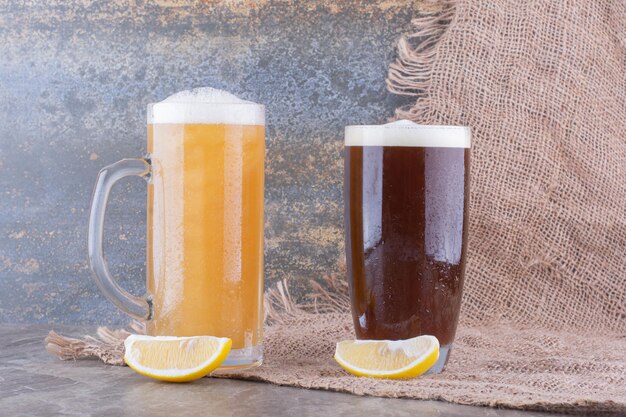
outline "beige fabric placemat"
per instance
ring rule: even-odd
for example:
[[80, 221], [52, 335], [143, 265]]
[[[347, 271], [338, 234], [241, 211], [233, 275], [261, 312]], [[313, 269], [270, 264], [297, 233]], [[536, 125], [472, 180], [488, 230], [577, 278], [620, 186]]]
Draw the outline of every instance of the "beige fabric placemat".
[[[360, 395], [446, 400], [455, 403], [565, 412], [626, 414], [626, 1], [572, 0], [565, 2], [545, 0], [436, 1], [439, 12], [415, 19], [416, 32], [399, 43], [399, 60], [391, 65], [388, 84], [392, 92], [417, 96], [415, 105], [398, 110], [397, 116], [423, 123], [468, 125], [473, 129], [469, 249], [461, 323], [446, 372], [401, 382], [352, 377], [339, 368], [332, 360], [335, 341], [354, 337], [343, 275], [328, 277], [307, 305], [292, 303], [285, 282], [267, 293], [266, 302], [265, 362], [262, 367], [229, 377], [265, 381], [284, 385], [349, 392]], [[101, 329], [99, 337], [82, 341], [49, 334], [47, 350], [65, 359], [97, 356], [111, 364], [120, 364], [124, 332]]]
[[[336, 341], [354, 338], [344, 277], [329, 276], [324, 279], [324, 287], [312, 282], [316, 290], [310, 304], [298, 305], [292, 301], [285, 281], [267, 292], [265, 307], [268, 314], [264, 340], [264, 364], [260, 367], [242, 372], [213, 375], [218, 377], [267, 382], [286, 386], [337, 391], [361, 395], [424, 400], [442, 400], [461, 404], [584, 414], [626, 414], [626, 338], [596, 333], [581, 334], [528, 327], [522, 328], [506, 323], [478, 326], [460, 326], [450, 360], [443, 374], [423, 376], [409, 381], [381, 380], [355, 377], [342, 370], [333, 360]], [[88, 336], [82, 339], [60, 336], [52, 330], [46, 339], [46, 348], [52, 354], [64, 360], [99, 358], [110, 365], [123, 365], [123, 341], [131, 333], [144, 333], [144, 326], [135, 322], [128, 331], [99, 328], [96, 337]]]

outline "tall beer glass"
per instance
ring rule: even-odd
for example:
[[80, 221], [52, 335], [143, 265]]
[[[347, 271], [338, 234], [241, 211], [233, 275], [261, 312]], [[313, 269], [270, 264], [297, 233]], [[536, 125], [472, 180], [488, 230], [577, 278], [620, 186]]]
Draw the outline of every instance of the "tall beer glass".
[[437, 336], [441, 346], [439, 360], [430, 372], [441, 372], [448, 358], [457, 327], [463, 284], [467, 235], [470, 148], [470, 128], [451, 126], [423, 126], [404, 120], [380, 126], [347, 126], [345, 133], [345, 212], [346, 250], [353, 318], [357, 339], [399, 340], [427, 334]]
[[[148, 334], [179, 336], [211, 335], [232, 338], [232, 349], [222, 368], [255, 366], [262, 362], [263, 239], [264, 159], [264, 108], [260, 105], [240, 100], [226, 92], [206, 88], [178, 93], [163, 101], [148, 106], [148, 156], [144, 159], [128, 159], [104, 168], [99, 175], [94, 195], [90, 220], [89, 249], [90, 262], [99, 286], [106, 296], [125, 312], [136, 318], [145, 320]], [[102, 254], [102, 231], [106, 202], [112, 185], [119, 179], [129, 175], [142, 176], [148, 180], [147, 217], [147, 297], [135, 297], [124, 291], [111, 278]]]

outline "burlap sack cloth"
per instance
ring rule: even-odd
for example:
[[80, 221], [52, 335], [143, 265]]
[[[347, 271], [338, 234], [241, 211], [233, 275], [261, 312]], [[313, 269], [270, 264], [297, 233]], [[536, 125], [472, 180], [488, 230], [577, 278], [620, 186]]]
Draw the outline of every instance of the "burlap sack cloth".
[[[402, 382], [351, 377], [331, 359], [336, 341], [354, 337], [343, 275], [327, 277], [308, 305], [294, 305], [284, 283], [267, 294], [268, 325], [265, 336], [265, 361], [263, 367], [229, 377], [376, 396], [442, 400], [465, 404], [583, 413], [598, 412], [626, 413], [626, 4], [621, 0], [525, 1], [511, 0], [489, 1], [462, 0], [437, 4], [438, 11], [415, 19], [416, 32], [399, 42], [399, 59], [390, 68], [388, 86], [392, 92], [417, 96], [416, 105], [398, 110], [397, 116], [423, 123], [467, 125], [473, 130], [469, 256], [461, 324], [446, 372]], [[86, 342], [49, 335], [48, 349], [66, 359], [95, 355], [112, 364], [121, 364], [123, 333], [100, 329], [104, 342], [89, 338]]]

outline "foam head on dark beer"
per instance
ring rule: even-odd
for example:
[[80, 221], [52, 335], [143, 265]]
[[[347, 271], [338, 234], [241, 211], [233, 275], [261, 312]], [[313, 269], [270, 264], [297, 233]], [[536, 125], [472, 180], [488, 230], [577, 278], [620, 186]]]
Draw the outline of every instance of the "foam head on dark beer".
[[411, 147], [436, 147], [459, 148], [470, 148], [471, 142], [471, 132], [468, 127], [460, 126], [428, 125], [421, 125], [408, 120], [400, 120], [391, 123], [380, 125], [354, 125], [345, 127], [345, 146], [388, 146]]

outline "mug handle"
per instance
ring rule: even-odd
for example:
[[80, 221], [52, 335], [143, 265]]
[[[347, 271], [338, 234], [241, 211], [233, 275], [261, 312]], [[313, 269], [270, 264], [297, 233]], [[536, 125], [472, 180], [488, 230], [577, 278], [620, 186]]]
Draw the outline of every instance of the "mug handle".
[[119, 180], [128, 176], [137, 176], [150, 179], [151, 167], [149, 159], [138, 159], [123, 159], [100, 170], [93, 195], [90, 214], [88, 236], [88, 247], [89, 261], [96, 283], [105, 296], [122, 311], [134, 318], [140, 320], [149, 320], [152, 315], [152, 307], [149, 299], [132, 295], [120, 287], [110, 274], [103, 252], [103, 231], [106, 207], [112, 186]]

